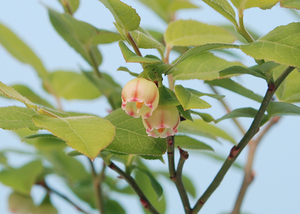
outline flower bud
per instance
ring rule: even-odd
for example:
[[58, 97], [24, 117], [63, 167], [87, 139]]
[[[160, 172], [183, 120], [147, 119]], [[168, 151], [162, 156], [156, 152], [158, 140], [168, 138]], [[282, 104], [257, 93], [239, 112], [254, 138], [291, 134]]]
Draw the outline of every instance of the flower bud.
[[155, 83], [151, 81], [144, 78], [135, 78], [127, 83], [124, 87], [122, 91], [122, 108], [127, 114], [137, 118], [140, 116], [143, 118], [147, 118], [151, 116], [153, 111], [157, 108], [159, 100], [159, 94], [158, 89]]
[[180, 120], [179, 112], [175, 106], [158, 106], [156, 110], [154, 111], [152, 116], [146, 119], [142, 120], [147, 132], [148, 136], [159, 138], [157, 137], [165, 138], [169, 136], [171, 136], [177, 133], [177, 128], [179, 124]]

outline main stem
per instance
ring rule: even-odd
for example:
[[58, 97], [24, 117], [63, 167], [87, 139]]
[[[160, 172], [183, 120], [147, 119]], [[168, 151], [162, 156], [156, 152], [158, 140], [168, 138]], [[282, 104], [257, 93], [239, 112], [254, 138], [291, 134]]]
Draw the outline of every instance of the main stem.
[[266, 110], [275, 92], [282, 82], [295, 68], [290, 66], [286, 69], [283, 72], [274, 83], [269, 83], [267, 92], [266, 93], [259, 109], [250, 127], [244, 136], [237, 145], [232, 148], [228, 157], [210, 185], [200, 198], [198, 200], [192, 210], [192, 214], [198, 213], [204, 204], [219, 185], [227, 172], [236, 159], [248, 143], [258, 131], [263, 117]]

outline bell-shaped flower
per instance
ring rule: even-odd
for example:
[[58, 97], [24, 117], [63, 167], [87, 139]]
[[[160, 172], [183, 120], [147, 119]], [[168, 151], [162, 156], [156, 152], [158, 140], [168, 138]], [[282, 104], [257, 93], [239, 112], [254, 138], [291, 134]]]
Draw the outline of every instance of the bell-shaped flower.
[[179, 124], [180, 120], [179, 112], [175, 106], [158, 106], [156, 110], [154, 111], [152, 116], [146, 119], [142, 120], [147, 132], [148, 136], [159, 138], [157, 137], [165, 138], [169, 136], [172, 136], [177, 133], [177, 128]]
[[157, 87], [155, 83], [151, 81], [144, 78], [135, 78], [127, 83], [124, 87], [122, 91], [122, 108], [127, 114], [137, 118], [140, 116], [143, 118], [147, 118], [151, 116], [153, 111], [157, 108], [159, 100], [159, 92]]

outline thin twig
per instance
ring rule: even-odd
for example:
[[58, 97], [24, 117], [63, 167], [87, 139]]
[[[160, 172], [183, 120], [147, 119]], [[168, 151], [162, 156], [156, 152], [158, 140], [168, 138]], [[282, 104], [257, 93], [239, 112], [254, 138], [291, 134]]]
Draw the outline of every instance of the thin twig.
[[249, 186], [252, 182], [254, 178], [254, 173], [252, 167], [254, 158], [258, 144], [260, 143], [262, 139], [265, 135], [273, 126], [273, 125], [277, 123], [280, 117], [278, 116], [277, 116], [272, 118], [265, 128], [261, 131], [256, 139], [249, 142], [248, 147], [249, 148], [247, 161], [246, 165], [244, 169], [244, 177], [243, 182], [236, 200], [235, 205], [231, 214], [239, 214], [242, 203], [244, 199], [244, 197]]
[[180, 157], [177, 168], [176, 177], [175, 183], [178, 191], [181, 198], [182, 203], [186, 214], [190, 214], [191, 213], [191, 209], [188, 196], [182, 180], [182, 174], [183, 166], [185, 162], [188, 158], [189, 156], [188, 152], [184, 151], [179, 146], [178, 148], [180, 152]]
[[174, 136], [171, 136], [166, 138], [167, 144], [167, 148], [168, 162], [170, 178], [173, 180], [173, 179], [176, 175], [175, 165], [174, 156]]
[[40, 182], [36, 184], [40, 185], [46, 189], [49, 193], [53, 193], [62, 198], [72, 205], [73, 206], [79, 211], [85, 214], [89, 214], [89, 213], [85, 211], [81, 208], [74, 202], [69, 199], [68, 197], [57, 191], [48, 186], [46, 182], [44, 181], [40, 181]]
[[62, 0], [62, 2], [63, 6], [67, 8], [67, 12], [72, 16], [74, 12], [73, 11], [68, 1], [66, 0]]
[[150, 213], [155, 214], [159, 214], [159, 212], [153, 206], [144, 194], [138, 185], [135, 181], [131, 176], [127, 174], [116, 165], [115, 165], [112, 161], [108, 167], [110, 168], [119, 174], [122, 178], [126, 180], [127, 182], [132, 188], [140, 198], [140, 200], [145, 209], [149, 211]]
[[240, 141], [238, 145], [232, 148], [228, 157], [212, 182], [203, 194], [198, 200], [195, 205], [192, 211], [193, 214], [198, 213], [204, 204], [219, 185], [227, 172], [236, 159], [249, 142], [258, 131], [263, 117], [266, 110], [276, 90], [280, 85], [285, 78], [289, 74], [296, 68], [290, 66], [283, 71], [283, 72], [274, 83], [269, 83], [268, 88], [260, 107], [250, 127], [244, 136]]
[[103, 196], [102, 191], [100, 180], [94, 166], [94, 163], [88, 158], [91, 167], [92, 173], [93, 183], [94, 189], [95, 199], [97, 207], [101, 214], [105, 214], [105, 208], [104, 204], [105, 204]]

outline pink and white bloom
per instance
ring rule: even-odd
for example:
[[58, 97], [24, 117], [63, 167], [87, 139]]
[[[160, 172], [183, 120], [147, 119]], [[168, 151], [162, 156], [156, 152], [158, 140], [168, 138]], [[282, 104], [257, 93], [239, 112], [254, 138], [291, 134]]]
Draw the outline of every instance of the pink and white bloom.
[[174, 135], [178, 132], [177, 128], [179, 124], [180, 120], [179, 112], [175, 106], [158, 106], [156, 110], [154, 111], [152, 116], [146, 119], [142, 119], [145, 128], [148, 135], [149, 136], [157, 138], [159, 137], [164, 138]]
[[159, 100], [159, 92], [157, 87], [155, 83], [151, 81], [144, 78], [135, 78], [127, 83], [124, 87], [122, 91], [122, 108], [127, 114], [137, 118], [140, 116], [143, 118], [147, 118], [151, 116], [153, 111], [157, 108]]

